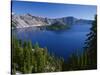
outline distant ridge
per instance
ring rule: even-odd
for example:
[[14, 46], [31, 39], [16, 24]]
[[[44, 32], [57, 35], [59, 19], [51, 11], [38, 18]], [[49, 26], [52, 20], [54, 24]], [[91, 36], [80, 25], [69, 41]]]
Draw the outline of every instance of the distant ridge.
[[31, 27], [35, 26], [39, 26], [52, 25], [54, 23], [59, 22], [57, 23], [62, 23], [68, 25], [81, 24], [82, 23], [91, 24], [92, 22], [92, 20], [79, 19], [72, 17], [67, 17], [57, 18], [53, 19], [40, 17], [38, 16], [34, 16], [28, 13], [29, 14], [19, 15], [18, 15], [14, 13], [12, 15], [12, 27], [18, 28]]

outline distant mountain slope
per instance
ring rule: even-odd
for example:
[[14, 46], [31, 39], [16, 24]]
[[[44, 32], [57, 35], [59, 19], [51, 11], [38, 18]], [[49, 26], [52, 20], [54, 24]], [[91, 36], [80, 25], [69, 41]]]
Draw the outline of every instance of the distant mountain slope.
[[18, 28], [31, 27], [36, 26], [40, 26], [51, 25], [58, 22], [59, 23], [68, 25], [72, 25], [76, 23], [78, 24], [85, 23], [90, 23], [93, 21], [89, 20], [85, 20], [79, 19], [72, 17], [65, 17], [52, 19], [48, 18], [45, 18], [37, 16], [32, 16], [31, 14], [27, 14], [23, 15], [12, 14], [12, 27]]
[[[37, 26], [46, 25], [47, 24], [46, 19], [46, 18], [39, 17], [33, 16], [29, 14], [24, 14], [26, 15], [12, 15], [12, 22], [16, 24], [16, 28], [21, 28], [26, 27]], [[15, 25], [14, 24], [14, 26], [15, 26]]]

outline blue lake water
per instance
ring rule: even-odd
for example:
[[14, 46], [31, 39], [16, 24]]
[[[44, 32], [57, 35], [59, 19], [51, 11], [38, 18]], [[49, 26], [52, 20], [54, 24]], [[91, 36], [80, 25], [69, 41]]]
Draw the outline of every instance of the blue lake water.
[[16, 35], [18, 39], [25, 40], [31, 40], [33, 45], [34, 45], [37, 41], [41, 48], [42, 47], [47, 47], [47, 48], [49, 52], [54, 54], [55, 56], [60, 57], [64, 57], [62, 58], [67, 59], [67, 57], [69, 57], [72, 53], [77, 51], [78, 50], [80, 52], [84, 51], [83, 50], [84, 43], [87, 37], [86, 38], [86, 33], [87, 35], [90, 31], [90, 29], [91, 25], [87, 25], [86, 24], [82, 25], [72, 25], [70, 29], [65, 30], [61, 31], [56, 31], [40, 30], [34, 30], [34, 28], [26, 28], [13, 30], [13, 34], [15, 34]]

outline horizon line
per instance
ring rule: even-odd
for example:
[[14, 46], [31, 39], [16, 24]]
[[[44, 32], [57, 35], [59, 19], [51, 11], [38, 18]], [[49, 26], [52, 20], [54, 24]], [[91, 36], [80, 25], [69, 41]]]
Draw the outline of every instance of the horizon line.
[[[73, 16], [70, 15], [68, 16], [56, 17], [50, 17], [44, 16], [34, 15], [30, 13], [18, 14], [14, 13], [16, 12], [11, 12], [11, 15], [15, 15], [14, 14], [21, 16], [21, 15], [25, 15], [30, 14], [32, 16], [34, 16], [44, 18], [55, 19], [60, 18], [71, 17], [81, 20], [81, 19], [84, 20], [95, 20], [93, 19], [80, 18]], [[94, 16], [95, 16], [95, 15], [94, 14]]]

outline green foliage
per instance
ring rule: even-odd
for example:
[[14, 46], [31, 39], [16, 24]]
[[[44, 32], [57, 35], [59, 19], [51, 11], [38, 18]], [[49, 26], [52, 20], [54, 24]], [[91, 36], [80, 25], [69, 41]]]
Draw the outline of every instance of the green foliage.
[[97, 16], [96, 16], [94, 21], [93, 22], [91, 29], [91, 32], [86, 36], [88, 37], [85, 43], [85, 45], [84, 52], [79, 56], [78, 54], [80, 53], [78, 51], [72, 54], [67, 61], [63, 63], [63, 71], [70, 70], [81, 70], [92, 69], [96, 69], [97, 67]]
[[70, 70], [85, 70], [92, 69], [93, 67], [90, 68], [89, 65], [90, 67], [89, 63], [89, 59], [90, 59], [88, 56], [88, 52], [84, 52], [80, 55], [75, 55], [78, 53], [73, 53], [65, 63], [64, 61], [63, 67], [63, 71]]
[[[17, 38], [13, 36], [12, 39], [12, 44], [11, 42], [12, 48], [12, 74], [15, 74], [17, 70], [18, 71], [24, 74], [27, 73], [27, 74], [29, 73], [50, 72], [64, 71], [71, 70], [80, 70], [93, 69], [97, 68], [97, 16], [96, 16], [91, 28], [91, 32], [86, 36], [88, 37], [85, 44], [84, 52], [80, 55], [79, 51], [76, 52], [71, 55], [67, 61], [65, 61], [61, 58], [56, 58], [52, 53], [52, 55], [48, 53], [48, 52], [47, 48], [41, 48], [38, 43], [37, 43], [32, 46], [32, 45], [31, 41], [26, 41], [22, 42], [22, 41], [17, 39]], [[63, 28], [58, 25], [56, 26], [57, 25], [53, 26], [54, 28], [54, 29], [58, 30], [59, 28]], [[55, 28], [57, 27], [58, 29]]]
[[[48, 72], [61, 71], [62, 69], [62, 64], [63, 60], [61, 59], [55, 58], [55, 56], [49, 54], [47, 50], [47, 48], [40, 48], [37, 42], [33, 47], [30, 41], [26, 42], [26, 41], [22, 43], [22, 42], [21, 40], [17, 40], [14, 36], [12, 39], [12, 64], [13, 66], [15, 67], [12, 67], [13, 74], [15, 74], [16, 71], [18, 71], [24, 74], [32, 73], [43, 72]], [[13, 64], [17, 64], [15, 65], [13, 65]]]
[[97, 16], [96, 14], [95, 19], [92, 24], [91, 31], [87, 36], [88, 36], [88, 37], [85, 43], [85, 48], [88, 53], [89, 63], [90, 66], [88, 67], [93, 68], [97, 68]]
[[54, 24], [46, 27], [48, 28], [46, 29], [51, 30], [61, 30], [69, 28], [69, 26], [67, 25], [60, 25]]

